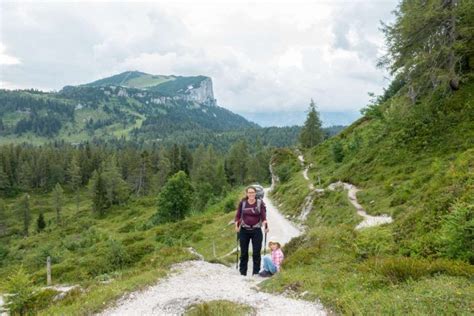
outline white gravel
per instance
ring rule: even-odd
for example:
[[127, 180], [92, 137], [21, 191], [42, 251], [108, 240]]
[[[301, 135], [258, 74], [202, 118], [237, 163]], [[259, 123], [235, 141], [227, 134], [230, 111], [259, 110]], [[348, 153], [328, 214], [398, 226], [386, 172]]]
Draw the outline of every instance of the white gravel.
[[168, 278], [140, 293], [134, 293], [121, 300], [117, 307], [105, 311], [100, 315], [180, 315], [192, 304], [217, 300], [226, 300], [249, 305], [255, 308], [257, 315], [327, 315], [320, 303], [293, 299], [280, 295], [258, 292], [258, 283], [263, 279], [259, 277], [243, 277], [235, 270], [219, 264], [213, 264], [203, 261], [189, 261], [174, 266], [172, 274]]
[[[258, 315], [326, 315], [324, 308], [318, 301], [314, 302], [294, 299], [285, 296], [261, 292], [258, 289], [258, 284], [265, 279], [258, 276], [241, 276], [237, 270], [223, 265], [200, 261], [189, 261], [173, 266], [171, 275], [143, 291], [129, 294], [120, 299], [115, 306], [104, 311], [99, 315], [181, 315], [192, 304], [217, 300], [227, 300], [248, 305], [254, 307]], [[267, 218], [269, 225], [269, 235], [276, 239], [282, 244], [303, 233], [297, 227], [282, 216], [268, 197], [269, 188], [265, 188], [265, 202], [267, 209]], [[252, 271], [252, 261], [250, 257], [248, 272]]]
[[341, 188], [348, 191], [348, 197], [350, 202], [356, 209], [358, 214], [364, 218], [364, 220], [356, 226], [357, 230], [369, 227], [377, 226], [393, 222], [393, 219], [389, 216], [384, 214], [380, 216], [374, 216], [368, 215], [361, 205], [358, 203], [356, 195], [357, 192], [360, 191], [357, 187], [349, 183], [342, 182], [338, 181], [340, 182], [333, 183], [328, 186], [328, 190], [336, 190], [337, 188]]
[[[362, 222], [357, 225], [355, 229], [359, 230], [364, 228], [376, 226], [393, 222], [393, 219], [389, 216], [385, 214], [378, 216], [374, 216], [368, 215], [362, 206], [358, 203], [356, 195], [357, 192], [360, 191], [357, 187], [352, 184], [339, 181], [329, 185], [328, 189], [333, 191], [339, 188], [344, 190], [348, 190], [348, 197], [350, 202], [356, 209], [358, 214], [364, 218]], [[315, 197], [315, 193], [320, 193], [324, 192], [324, 189], [315, 189], [311, 182], [308, 186], [311, 191], [309, 195], [305, 199], [303, 206], [302, 212], [298, 218], [300, 221], [304, 222], [312, 209], [313, 202]], [[303, 170], [303, 177], [309, 182], [310, 180], [308, 176], [309, 165]], [[303, 155], [299, 155], [298, 158], [302, 166], [304, 167], [304, 159]]]

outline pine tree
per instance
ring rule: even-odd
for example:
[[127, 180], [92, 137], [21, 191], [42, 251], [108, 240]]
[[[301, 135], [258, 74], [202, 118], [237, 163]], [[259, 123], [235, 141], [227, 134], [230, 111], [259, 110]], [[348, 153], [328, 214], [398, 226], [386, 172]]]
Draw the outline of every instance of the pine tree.
[[406, 83], [409, 96], [414, 103], [420, 96], [439, 87], [444, 91], [457, 90], [461, 81], [469, 71], [467, 60], [472, 53], [474, 46], [472, 39], [472, 30], [474, 26], [474, 2], [470, 0], [430, 0], [422, 1], [402, 0], [395, 12], [396, 20], [392, 25], [383, 25], [388, 52], [379, 63], [388, 67], [392, 74], [401, 76]]
[[247, 162], [250, 158], [247, 144], [244, 140], [240, 140], [232, 145], [230, 149], [226, 160], [228, 167], [229, 175], [229, 179], [232, 184], [239, 184], [241, 185], [245, 183], [247, 172]]
[[7, 217], [6, 210], [6, 206], [3, 200], [1, 198], [0, 200], [0, 236], [3, 236], [6, 232], [7, 227], [6, 222], [6, 215]]
[[159, 156], [158, 161], [157, 167], [158, 171], [157, 172], [153, 177], [153, 183], [154, 191], [158, 193], [166, 182], [171, 172], [171, 163], [166, 154], [164, 149], [161, 149], [158, 155]]
[[103, 171], [101, 175], [103, 181], [106, 188], [108, 204], [113, 205], [117, 204], [121, 204], [127, 200], [129, 196], [129, 188], [126, 182], [122, 178], [121, 174], [118, 168], [115, 156], [111, 156], [104, 164]]
[[94, 212], [101, 216], [105, 214], [105, 210], [109, 207], [107, 196], [107, 192], [106, 185], [101, 173], [94, 171], [93, 175], [91, 179], [92, 184], [91, 187], [91, 191], [93, 207]]
[[168, 180], [162, 189], [158, 197], [158, 210], [156, 216], [156, 222], [159, 223], [168, 222], [172, 221], [172, 222], [184, 219], [186, 215], [190, 212], [192, 203], [194, 198], [194, 190], [190, 180], [184, 171], [179, 171]]
[[2, 195], [1, 193], [5, 193], [9, 191], [10, 187], [10, 183], [7, 175], [3, 170], [1, 163], [0, 165], [0, 195]]
[[134, 189], [135, 194], [139, 196], [147, 194], [150, 188], [151, 176], [151, 165], [150, 156], [146, 150], [141, 153], [140, 158], [140, 163], [136, 172], [135, 178]]
[[81, 170], [78, 163], [77, 156], [74, 156], [69, 167], [68, 172], [68, 173], [70, 180], [71, 187], [74, 192], [75, 196], [76, 207], [76, 211], [79, 211], [80, 199], [80, 188], [82, 181]]
[[43, 231], [46, 226], [46, 223], [44, 219], [43, 213], [41, 212], [38, 217], [37, 222], [37, 231], [39, 232]]
[[332, 145], [332, 152], [334, 160], [334, 161], [338, 163], [343, 161], [344, 157], [344, 150], [342, 145], [340, 141], [339, 140], [335, 140], [335, 141]]
[[323, 141], [323, 133], [321, 127], [322, 124], [319, 117], [319, 113], [317, 112], [315, 102], [311, 99], [309, 110], [305, 123], [301, 131], [299, 136], [299, 140], [303, 148], [309, 148], [313, 147], [317, 145]]
[[58, 183], [57, 183], [53, 190], [52, 195], [52, 201], [53, 207], [56, 212], [56, 217], [58, 225], [62, 224], [61, 223], [61, 213], [64, 201], [64, 197], [63, 190], [60, 184]]
[[28, 238], [29, 233], [30, 217], [30, 210], [29, 201], [30, 197], [29, 194], [25, 194], [20, 202], [20, 213], [22, 214], [23, 224], [23, 228], [24, 236]]

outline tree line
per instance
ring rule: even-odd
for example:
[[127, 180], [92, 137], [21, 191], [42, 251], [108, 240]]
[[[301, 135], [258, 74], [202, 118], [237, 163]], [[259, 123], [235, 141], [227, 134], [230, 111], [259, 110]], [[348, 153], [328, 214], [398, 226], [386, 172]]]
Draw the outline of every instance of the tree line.
[[[170, 178], [177, 175], [186, 183], [178, 186], [179, 190], [174, 193], [173, 198], [181, 198], [178, 191], [187, 187], [192, 187], [192, 210], [201, 211], [209, 203], [223, 197], [231, 188], [253, 182], [267, 183], [271, 180], [268, 165], [272, 149], [262, 146], [251, 148], [244, 139], [233, 144], [227, 153], [220, 153], [210, 145], [200, 145], [194, 149], [175, 144], [168, 147], [152, 147], [139, 149], [136, 144], [131, 143], [123, 147], [112, 146], [107, 143], [87, 143], [76, 146], [58, 142], [42, 146], [20, 145], [15, 144], [0, 146], [0, 197], [18, 197], [18, 211], [24, 223], [24, 234], [28, 235], [30, 224], [28, 193], [44, 193], [51, 194], [51, 206], [55, 210], [57, 223], [61, 223], [61, 212], [65, 193], [72, 195], [78, 210], [83, 195], [79, 193], [85, 189], [89, 193], [86, 198], [91, 201], [93, 212], [103, 217], [111, 206], [125, 204], [131, 196], [140, 196], [159, 195]], [[43, 226], [42, 221], [38, 218], [38, 229]], [[0, 218], [0, 229], [6, 225]], [[5, 205], [0, 201], [0, 213]]]

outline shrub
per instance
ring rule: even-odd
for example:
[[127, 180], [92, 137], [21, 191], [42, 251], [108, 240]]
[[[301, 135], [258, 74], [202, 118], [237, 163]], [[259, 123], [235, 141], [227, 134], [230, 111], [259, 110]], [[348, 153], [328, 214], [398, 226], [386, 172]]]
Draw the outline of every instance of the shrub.
[[343, 161], [344, 157], [344, 150], [342, 145], [340, 141], [336, 140], [332, 145], [331, 149], [332, 151], [333, 158], [336, 163], [339, 163]]
[[155, 250], [155, 246], [149, 242], [143, 242], [139, 243], [135, 243], [130, 245], [126, 247], [126, 252], [128, 253], [129, 259], [132, 264], [141, 260], [144, 256], [154, 252]]
[[183, 171], [179, 171], [168, 180], [158, 196], [158, 210], [154, 219], [156, 224], [170, 222], [175, 222], [184, 219], [186, 215], [190, 212], [193, 200], [194, 200], [194, 189], [188, 176]]
[[466, 263], [460, 261], [440, 260], [429, 261], [429, 259], [409, 257], [398, 257], [382, 258], [384, 259], [373, 257], [364, 264], [366, 268], [370, 269], [383, 276], [392, 283], [396, 283], [403, 282], [410, 279], [417, 280], [423, 277], [438, 274], [445, 274], [455, 276], [461, 276], [470, 277], [474, 276], [474, 267]]
[[226, 198], [224, 205], [224, 212], [227, 213], [235, 211], [237, 208], [236, 202], [234, 197], [233, 196]]
[[385, 255], [394, 253], [395, 248], [395, 244], [390, 229], [385, 227], [374, 227], [362, 230], [358, 232], [357, 237], [355, 241], [355, 247], [357, 256], [361, 258], [368, 258], [368, 257]]
[[10, 313], [14, 315], [18, 314], [23, 315], [33, 313], [35, 286], [34, 288], [33, 282], [29, 274], [25, 271], [22, 266], [10, 275], [7, 279], [6, 283], [4, 285], [5, 291], [11, 295], [5, 296], [5, 306], [9, 309]]
[[456, 203], [452, 208], [451, 212], [445, 217], [442, 223], [440, 238], [440, 241], [442, 245], [442, 252], [449, 258], [465, 260], [469, 261], [472, 264], [474, 264], [474, 248], [473, 244], [474, 236], [474, 205], [469, 205], [465, 203]]
[[0, 263], [6, 258], [9, 252], [8, 248], [2, 247], [4, 246], [0, 245]]
[[112, 268], [117, 269], [121, 269], [127, 266], [130, 262], [130, 257], [127, 251], [127, 250], [120, 241], [114, 240], [109, 240], [107, 244], [108, 248], [108, 249], [106, 257]]

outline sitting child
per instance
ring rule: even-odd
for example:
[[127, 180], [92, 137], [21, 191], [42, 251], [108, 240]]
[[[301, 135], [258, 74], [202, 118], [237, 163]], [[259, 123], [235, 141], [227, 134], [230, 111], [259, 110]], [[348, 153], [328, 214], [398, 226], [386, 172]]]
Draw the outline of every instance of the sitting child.
[[269, 242], [268, 245], [271, 250], [271, 255], [267, 255], [263, 257], [263, 268], [259, 275], [263, 277], [269, 277], [276, 273], [280, 271], [280, 267], [284, 258], [284, 255], [281, 249], [281, 245], [278, 241], [277, 243], [273, 237]]

